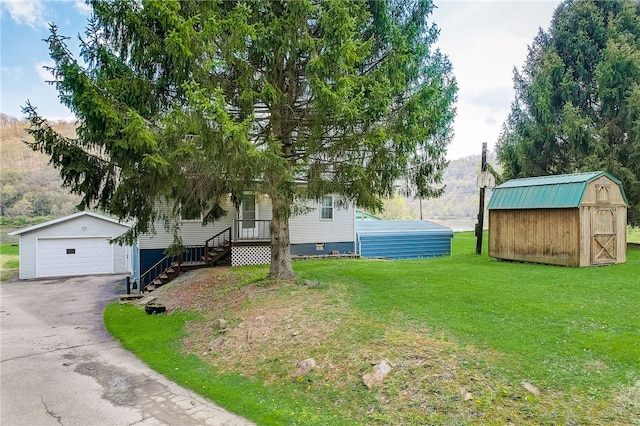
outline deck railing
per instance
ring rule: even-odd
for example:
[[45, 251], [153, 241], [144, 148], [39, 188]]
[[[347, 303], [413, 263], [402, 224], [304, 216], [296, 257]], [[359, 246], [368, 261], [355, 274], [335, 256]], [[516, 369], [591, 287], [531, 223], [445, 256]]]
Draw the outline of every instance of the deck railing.
[[163, 274], [169, 267], [173, 267], [179, 273], [182, 262], [182, 255], [177, 255], [175, 256], [166, 256], [161, 259], [144, 273], [140, 276], [140, 285], [139, 287], [141, 291], [145, 291], [150, 284], [157, 278]]
[[245, 240], [256, 241], [270, 241], [271, 237], [270, 232], [270, 220], [235, 220], [234, 233], [234, 241], [241, 241]]
[[140, 278], [140, 289], [144, 290], [157, 278], [165, 273], [170, 267], [180, 274], [182, 265], [203, 263], [209, 266], [212, 264], [216, 257], [214, 252], [222, 247], [226, 246], [230, 243], [232, 232], [231, 227], [229, 227], [205, 241], [204, 245], [199, 245], [185, 246], [185, 250], [178, 255], [170, 256], [166, 256], [161, 259], [144, 273]]
[[212, 237], [205, 241], [204, 254], [205, 261], [209, 266], [212, 261], [212, 256], [208, 256], [210, 252], [230, 244], [232, 237], [232, 231], [231, 227], [229, 227]]

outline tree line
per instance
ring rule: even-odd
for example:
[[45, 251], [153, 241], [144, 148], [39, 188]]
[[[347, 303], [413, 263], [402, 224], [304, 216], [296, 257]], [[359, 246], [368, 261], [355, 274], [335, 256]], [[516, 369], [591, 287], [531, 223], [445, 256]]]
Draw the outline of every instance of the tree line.
[[505, 179], [587, 171], [606, 171], [621, 180], [629, 201], [628, 220], [631, 225], [640, 225], [640, 1], [627, 1], [566, 0], [557, 7], [548, 31], [540, 30], [529, 48], [528, 55], [521, 70], [514, 70], [515, 99], [497, 145], [497, 154]]

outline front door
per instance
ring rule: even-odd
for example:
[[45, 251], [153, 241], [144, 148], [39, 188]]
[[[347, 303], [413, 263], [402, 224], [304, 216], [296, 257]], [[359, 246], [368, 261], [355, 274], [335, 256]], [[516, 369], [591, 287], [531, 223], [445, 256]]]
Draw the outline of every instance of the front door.
[[593, 231], [592, 244], [592, 264], [608, 264], [615, 263], [616, 259], [616, 207], [612, 208], [596, 208], [593, 213], [592, 218], [592, 227]]
[[243, 194], [240, 212], [240, 237], [243, 239], [258, 239], [257, 230], [257, 223], [256, 221], [258, 214], [257, 200], [255, 194], [247, 193]]

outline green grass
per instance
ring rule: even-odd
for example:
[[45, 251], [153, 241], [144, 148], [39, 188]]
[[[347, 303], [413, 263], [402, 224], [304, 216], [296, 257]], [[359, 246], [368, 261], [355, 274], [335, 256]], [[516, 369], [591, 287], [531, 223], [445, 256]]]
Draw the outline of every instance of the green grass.
[[7, 256], [18, 256], [19, 254], [19, 247], [16, 245], [8, 244], [4, 244], [6, 245], [0, 245], [0, 255]]
[[0, 245], [0, 282], [9, 280], [11, 278], [16, 275], [19, 267], [19, 248], [17, 245], [9, 244]]
[[[175, 313], [171, 315], [148, 315], [142, 310], [133, 306], [114, 303], [105, 308], [104, 320], [109, 332], [118, 337], [125, 348], [132, 351], [152, 368], [179, 384], [215, 401], [220, 405], [230, 410], [245, 415], [261, 425], [281, 425], [290, 423], [292, 415], [301, 420], [302, 423], [325, 424], [338, 414], [329, 408], [313, 406], [302, 400], [296, 400], [289, 386], [271, 388], [237, 374], [218, 374], [215, 368], [194, 355], [182, 353], [179, 341], [185, 335], [184, 326], [186, 322], [197, 318], [195, 314]], [[131, 324], [136, 324], [136, 331], [132, 332]]]
[[[246, 300], [232, 310], [211, 313], [211, 319], [223, 315], [235, 325], [243, 320], [228, 317], [295, 303], [315, 322], [337, 324], [320, 346], [284, 347], [261, 355], [257, 375], [241, 369], [223, 374], [198, 353], [187, 355], [181, 339], [186, 335], [185, 324], [207, 321], [206, 315], [177, 313], [166, 316], [147, 316], [140, 308], [111, 304], [104, 313], [108, 330], [155, 370], [259, 424], [563, 424], [634, 424], [640, 416], [640, 250], [628, 250], [626, 264], [587, 268], [575, 268], [505, 262], [474, 254], [475, 242], [472, 232], [455, 234], [452, 256], [426, 260], [395, 261], [353, 260], [313, 260], [293, 263], [298, 276], [322, 284], [311, 290], [284, 289], [261, 294], [260, 298]], [[359, 379], [370, 367], [370, 361], [387, 357], [395, 363], [394, 372], [383, 386], [368, 391]], [[311, 354], [325, 366], [297, 381], [288, 376], [292, 359], [300, 359]], [[324, 297], [328, 300], [324, 311], [307, 310], [321, 305], [304, 305], [305, 301]], [[543, 390], [541, 396], [533, 396], [521, 387], [524, 380]], [[234, 269], [253, 276], [266, 273], [266, 268]], [[348, 368], [334, 381], [328, 366]], [[463, 401], [460, 394], [469, 391], [474, 397]]]
[[[364, 314], [382, 323], [404, 322], [427, 327], [435, 333], [441, 332], [463, 344], [468, 344], [502, 353], [507, 358], [498, 368], [512, 378], [527, 378], [552, 387], [581, 386], [610, 386], [625, 380], [631, 371], [636, 377], [640, 372], [640, 251], [630, 251], [627, 264], [603, 267], [575, 268], [505, 262], [473, 254], [468, 248], [472, 234], [461, 233], [454, 238], [454, 256], [426, 261], [380, 262], [344, 262], [330, 264], [326, 262], [308, 262], [299, 266], [298, 271], [324, 281], [347, 279], [354, 303]], [[591, 371], [595, 361], [601, 361], [608, 367], [606, 372]]]
[[629, 242], [640, 243], [640, 227], [632, 227], [628, 226], [627, 229], [627, 241]]

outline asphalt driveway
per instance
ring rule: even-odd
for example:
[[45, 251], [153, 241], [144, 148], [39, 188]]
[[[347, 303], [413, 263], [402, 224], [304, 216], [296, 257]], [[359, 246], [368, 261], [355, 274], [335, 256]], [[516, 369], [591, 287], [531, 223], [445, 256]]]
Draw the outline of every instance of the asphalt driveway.
[[105, 305], [116, 299], [125, 276], [92, 276], [61, 279], [0, 283], [0, 424], [5, 426], [32, 425], [215, 425], [246, 425], [250, 422], [225, 411], [209, 401], [175, 384], [152, 370], [130, 353], [123, 349], [105, 330], [102, 320], [102, 312]]

